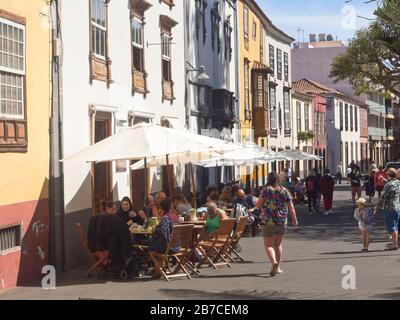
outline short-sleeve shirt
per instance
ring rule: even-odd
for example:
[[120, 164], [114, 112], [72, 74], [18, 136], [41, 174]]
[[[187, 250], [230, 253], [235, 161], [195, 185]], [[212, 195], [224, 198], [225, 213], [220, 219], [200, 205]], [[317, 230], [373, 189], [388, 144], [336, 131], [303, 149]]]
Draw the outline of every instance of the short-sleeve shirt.
[[361, 185], [361, 177], [360, 173], [352, 172], [349, 176], [351, 187], [360, 187]]
[[[262, 220], [268, 225], [273, 225], [275, 224], [272, 217], [276, 215], [281, 211], [285, 212], [287, 217], [288, 210], [288, 204], [292, 201], [292, 197], [289, 191], [282, 187], [276, 189], [270, 186], [264, 188], [260, 196], [261, 198], [265, 199], [262, 210], [263, 210]], [[285, 224], [287, 224], [287, 219], [286, 217]]]

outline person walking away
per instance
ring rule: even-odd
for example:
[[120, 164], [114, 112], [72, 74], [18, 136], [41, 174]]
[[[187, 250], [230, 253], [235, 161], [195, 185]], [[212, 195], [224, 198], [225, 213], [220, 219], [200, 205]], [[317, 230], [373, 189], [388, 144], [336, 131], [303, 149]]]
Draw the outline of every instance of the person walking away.
[[370, 241], [369, 239], [369, 235], [372, 229], [372, 225], [374, 221], [374, 214], [371, 208], [367, 206], [367, 202], [364, 198], [359, 198], [356, 203], [356, 208], [354, 214], [354, 218], [358, 221], [358, 225], [362, 235], [363, 247], [362, 252], [368, 252], [369, 245]]
[[374, 161], [371, 161], [371, 163], [369, 167], [368, 172], [370, 174], [378, 170], [377, 166]]
[[361, 198], [361, 176], [360, 171], [358, 166], [357, 165], [351, 173], [350, 172], [349, 178], [351, 187], [351, 191], [352, 199], [354, 207], [355, 207], [356, 200], [356, 196], [357, 194], [357, 199], [360, 198]]
[[343, 172], [342, 174], [343, 170], [342, 162], [339, 162], [339, 163], [336, 168], [336, 184], [341, 184], [342, 182]]
[[310, 171], [309, 177], [308, 175], [305, 180], [307, 197], [309, 214], [312, 215], [312, 207], [318, 213], [320, 212], [319, 211], [316, 205], [317, 197], [317, 190], [316, 192], [317, 185], [315, 173], [314, 171]]
[[382, 192], [384, 188], [384, 186], [387, 180], [387, 176], [385, 172], [384, 173], [384, 168], [383, 166], [379, 166], [378, 172], [375, 173], [374, 180], [375, 188], [378, 193], [378, 197], [379, 199], [382, 195]]
[[323, 197], [325, 213], [323, 214], [326, 215], [332, 214], [332, 209], [333, 195], [335, 182], [333, 177], [330, 174], [330, 173], [329, 169], [325, 169], [324, 174], [324, 175], [321, 179], [319, 184], [320, 186], [320, 190]]
[[384, 219], [387, 231], [391, 236], [392, 242], [391, 246], [384, 250], [398, 250], [398, 230], [400, 218], [400, 182], [397, 178], [397, 174], [396, 169], [391, 168], [387, 172], [388, 180], [384, 187], [382, 196], [380, 198], [377, 204], [375, 212], [383, 211]]
[[286, 189], [279, 185], [277, 174], [272, 171], [268, 176], [267, 184], [261, 193], [258, 201], [256, 207], [262, 210], [263, 229], [264, 245], [266, 254], [272, 265], [270, 276], [274, 276], [278, 273], [282, 273], [281, 265], [283, 250], [283, 239], [286, 232], [288, 217], [288, 213], [290, 213], [293, 227], [297, 229], [298, 223], [295, 208], [294, 208], [291, 195]]
[[354, 160], [352, 160], [350, 164], [349, 165], [349, 166], [352, 172], [353, 171], [354, 171], [357, 165], [356, 165]]
[[369, 203], [371, 203], [373, 198], [374, 198], [375, 192], [375, 185], [374, 180], [375, 171], [372, 171], [366, 178], [364, 185], [365, 192], [366, 194], [369, 198]]
[[314, 170], [316, 178], [316, 205], [318, 209], [319, 212], [320, 208], [321, 196], [320, 186], [319, 184], [322, 177], [322, 175], [319, 171], [318, 167], [315, 167]]

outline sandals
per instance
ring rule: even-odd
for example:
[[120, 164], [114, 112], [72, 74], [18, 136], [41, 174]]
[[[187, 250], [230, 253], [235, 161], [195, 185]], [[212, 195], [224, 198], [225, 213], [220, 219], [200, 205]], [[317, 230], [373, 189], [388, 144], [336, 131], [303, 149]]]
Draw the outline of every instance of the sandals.
[[278, 263], [274, 263], [271, 271], [270, 272], [270, 276], [273, 277], [278, 273], [279, 269], [279, 265]]
[[389, 248], [385, 248], [384, 251], [397, 251], [398, 249], [398, 247], [387, 247]]

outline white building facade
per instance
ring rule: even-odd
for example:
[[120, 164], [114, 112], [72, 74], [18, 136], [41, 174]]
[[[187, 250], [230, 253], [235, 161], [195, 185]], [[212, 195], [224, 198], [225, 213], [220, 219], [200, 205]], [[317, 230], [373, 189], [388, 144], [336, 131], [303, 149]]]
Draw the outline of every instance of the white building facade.
[[[185, 89], [186, 125], [190, 131], [200, 134], [208, 135], [226, 140], [237, 141], [238, 131], [238, 87], [237, 48], [237, 28], [236, 1], [228, 0], [193, 0], [184, 2], [185, 16], [185, 66], [186, 82]], [[199, 187], [218, 183], [217, 179], [223, 177], [222, 172], [217, 173], [216, 169], [206, 169], [196, 168], [196, 180]]]
[[[292, 81], [291, 58], [291, 49], [290, 45], [295, 40], [273, 26], [269, 20], [265, 27], [266, 58], [268, 66], [274, 71], [269, 76], [269, 104], [270, 126], [270, 133], [267, 144], [273, 150], [280, 151], [293, 148], [293, 134], [294, 130], [292, 126], [293, 111], [292, 100]], [[275, 170], [277, 169], [274, 164], [270, 169]]]
[[327, 114], [328, 157], [327, 162], [327, 166], [332, 172], [336, 172], [337, 165], [341, 162], [343, 165], [343, 170], [342, 174], [345, 175], [346, 168], [349, 163], [354, 160], [355, 163], [359, 163], [361, 158], [360, 135], [360, 107], [358, 101], [348, 98], [340, 94], [326, 94], [328, 103]]
[[[59, 17], [62, 33], [62, 110], [62, 140], [63, 156], [68, 156], [88, 146], [139, 122], [149, 122], [172, 126], [184, 124], [185, 120], [184, 95], [185, 82], [184, 57], [184, 14], [182, 1], [162, 0], [134, 0], [126, 1], [104, 0], [61, 0]], [[130, 196], [137, 207], [142, 206], [144, 198], [144, 171], [131, 172], [127, 160], [109, 163], [91, 165], [83, 163], [65, 163], [63, 184], [65, 212], [64, 225], [65, 234], [70, 235], [65, 244], [67, 268], [81, 263], [84, 257], [76, 249], [80, 245], [72, 225], [79, 221], [85, 228], [91, 215], [99, 209], [99, 201], [103, 199], [121, 200], [123, 196]], [[150, 170], [149, 192], [153, 193], [164, 189], [166, 170]], [[176, 172], [175, 186], [182, 182], [184, 173], [178, 168]]]

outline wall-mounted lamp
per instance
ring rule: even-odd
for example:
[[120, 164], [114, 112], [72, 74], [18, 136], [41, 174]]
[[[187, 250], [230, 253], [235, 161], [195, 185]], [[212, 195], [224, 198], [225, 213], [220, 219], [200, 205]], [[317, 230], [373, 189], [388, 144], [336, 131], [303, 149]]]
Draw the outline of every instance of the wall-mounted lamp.
[[194, 67], [188, 62], [186, 62], [190, 67], [191, 69], [186, 68], [186, 74], [188, 74], [190, 72], [196, 72], [198, 73], [193, 80], [194, 80], [194, 82], [200, 81], [198, 82], [204, 82], [210, 80], [210, 78], [206, 72], [205, 73], [205, 68], [203, 65], [201, 66], [197, 69]]

